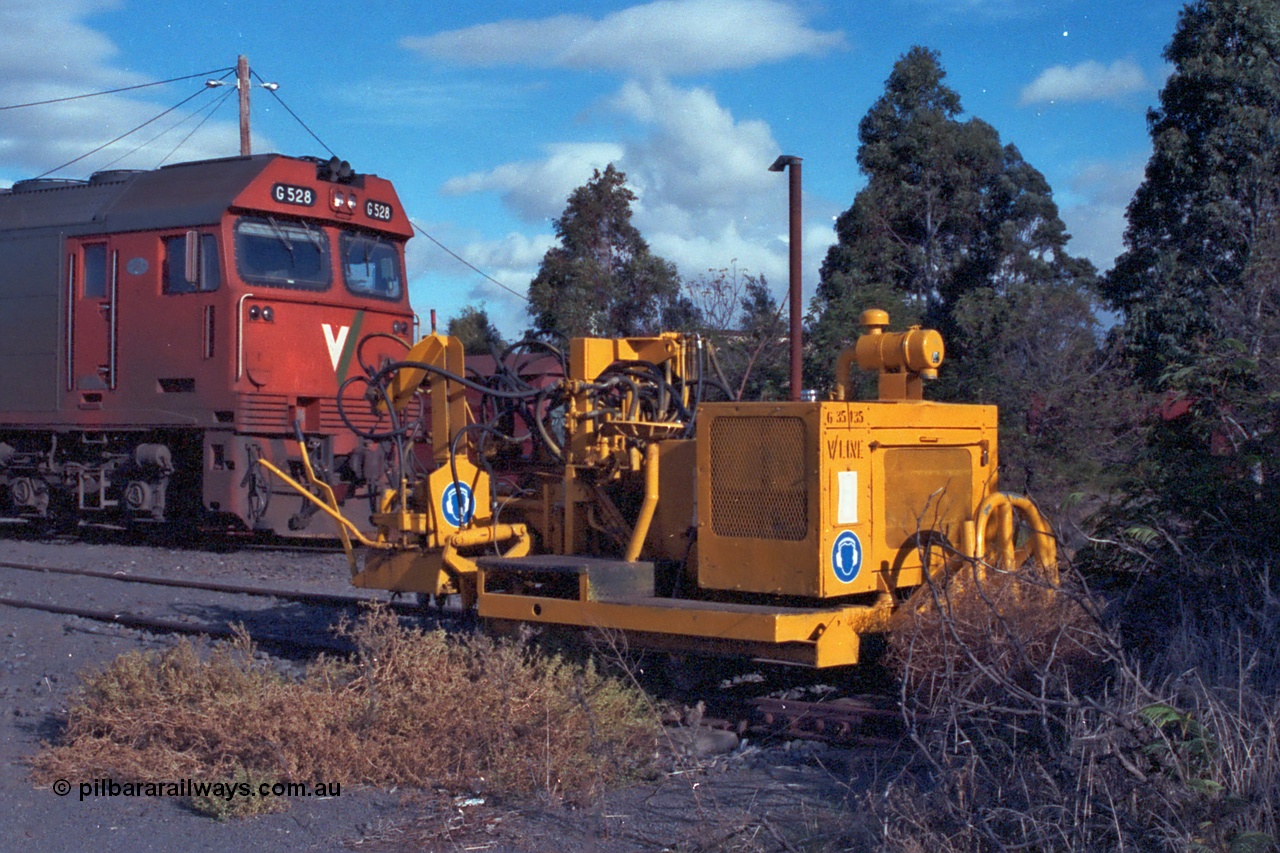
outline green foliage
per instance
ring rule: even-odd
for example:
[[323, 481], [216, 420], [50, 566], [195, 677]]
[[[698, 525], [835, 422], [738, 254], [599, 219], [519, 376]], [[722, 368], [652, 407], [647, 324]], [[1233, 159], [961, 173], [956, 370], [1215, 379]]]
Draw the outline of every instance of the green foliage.
[[[1002, 477], [1007, 488], [1049, 488], [1057, 498], [1086, 484], [1097, 488], [1111, 476], [1107, 470], [1125, 453], [1124, 384], [1113, 361], [1099, 347], [1100, 332], [1090, 292], [1095, 275], [1091, 264], [1066, 253], [1067, 235], [1045, 178], [1011, 145], [1003, 145], [995, 128], [977, 118], [963, 119], [959, 95], [943, 83], [945, 75], [935, 51], [915, 46], [897, 62], [879, 99], [860, 123], [858, 162], [869, 183], [836, 222], [837, 242], [828, 252], [811, 310], [805, 384], [829, 389], [836, 357], [860, 335], [859, 314], [870, 307], [888, 311], [895, 328], [918, 323], [939, 329], [947, 342], [947, 362], [931, 397], [999, 404], [1002, 424]], [[864, 376], [859, 394], [875, 386]]]
[[561, 245], [549, 248], [529, 289], [529, 309], [538, 332], [555, 332], [569, 337], [582, 336], [624, 337], [656, 333], [664, 328], [684, 328], [696, 320], [691, 304], [680, 296], [680, 281], [675, 265], [653, 254], [631, 220], [631, 204], [637, 197], [626, 185], [626, 175], [610, 164], [603, 173], [596, 169], [591, 180], [571, 193], [564, 214], [553, 223]]
[[496, 351], [501, 351], [506, 345], [501, 334], [491, 321], [484, 306], [468, 305], [461, 309], [458, 315], [448, 320], [447, 333], [460, 339], [467, 355], [488, 355]]
[[1143, 751], [1150, 755], [1161, 755], [1171, 757], [1175, 762], [1181, 778], [1189, 785], [1203, 781], [1220, 791], [1222, 786], [1212, 780], [1199, 780], [1192, 775], [1204, 768], [1216, 749], [1213, 737], [1195, 718], [1191, 713], [1182, 711], [1166, 703], [1154, 703], [1139, 709], [1138, 714], [1145, 722], [1160, 732], [1161, 739], [1147, 744]]
[[1185, 7], [1165, 56], [1174, 68], [1149, 119], [1153, 148], [1144, 180], [1130, 206], [1125, 249], [1100, 289], [1112, 307], [1124, 313], [1123, 342], [1135, 374], [1150, 390], [1164, 394], [1163, 417], [1150, 426], [1131, 490], [1134, 512], [1123, 523], [1159, 526], [1179, 548], [1216, 549], [1225, 538], [1234, 550], [1266, 559], [1280, 542], [1280, 447], [1277, 443], [1277, 402], [1280, 398], [1280, 130], [1280, 2], [1273, 0], [1245, 4], [1229, 0], [1200, 0]]
[[[830, 328], [835, 322], [842, 324], [868, 306], [886, 309], [897, 322], [932, 324], [947, 334], [954, 332], [952, 316], [961, 297], [986, 287], [1001, 296], [1018, 284], [1088, 285], [1093, 273], [1089, 263], [1068, 257], [1064, 248], [1068, 237], [1044, 177], [1026, 162], [1014, 146], [1003, 146], [995, 129], [978, 118], [963, 120], [959, 94], [942, 83], [945, 75], [936, 52], [915, 46], [895, 64], [884, 93], [860, 122], [858, 162], [869, 183], [836, 222], [837, 240], [825, 259], [813, 308], [818, 363], [823, 370], [837, 355], [827, 347], [852, 340], [857, 327]], [[954, 353], [964, 348], [964, 339], [948, 343]]]
[[1171, 369], [1193, 365], [1240, 321], [1248, 321], [1258, 309], [1274, 310], [1277, 204], [1280, 199], [1280, 116], [1274, 108], [1280, 96], [1280, 28], [1280, 4], [1273, 0], [1245, 4], [1232, 0], [1201, 0], [1185, 7], [1165, 56], [1174, 69], [1148, 119], [1154, 148], [1144, 180], [1129, 208], [1124, 252], [1103, 284], [1103, 292], [1113, 307], [1125, 313], [1129, 344], [1139, 375], [1154, 388]]

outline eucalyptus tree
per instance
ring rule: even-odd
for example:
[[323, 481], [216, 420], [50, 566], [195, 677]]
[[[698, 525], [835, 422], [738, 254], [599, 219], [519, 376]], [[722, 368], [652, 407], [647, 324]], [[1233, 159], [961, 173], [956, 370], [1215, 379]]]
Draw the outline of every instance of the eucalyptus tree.
[[633, 222], [631, 206], [637, 197], [626, 184], [626, 175], [610, 163], [603, 172], [595, 169], [590, 180], [570, 193], [564, 213], [553, 224], [560, 243], [547, 251], [529, 288], [529, 309], [537, 332], [555, 332], [567, 336], [631, 336], [656, 333], [664, 326], [679, 327], [691, 322], [691, 304], [681, 296], [681, 281], [674, 264], [653, 254]]
[[1103, 283], [1102, 294], [1123, 317], [1124, 338], [1133, 369], [1146, 388], [1166, 395], [1165, 417], [1153, 428], [1144, 470], [1169, 525], [1183, 525], [1185, 535], [1200, 539], [1236, 530], [1240, 546], [1272, 550], [1277, 539], [1280, 464], [1276, 404], [1280, 397], [1280, 4], [1275, 0], [1201, 0], [1185, 6], [1164, 56], [1173, 68], [1147, 121], [1154, 148], [1144, 178], [1129, 207], [1124, 251]]
[[920, 322], [940, 329], [947, 339], [948, 363], [934, 395], [998, 403], [1009, 439], [1007, 461], [1019, 468], [1017, 480], [1025, 483], [1033, 469], [1056, 464], [1051, 447], [1077, 432], [1079, 408], [1069, 398], [1094, 380], [1097, 326], [1089, 289], [1096, 275], [1091, 264], [1066, 252], [1068, 236], [1046, 179], [987, 122], [964, 114], [959, 94], [947, 85], [938, 52], [916, 46], [898, 59], [883, 92], [859, 123], [857, 164], [868, 181], [836, 223], [837, 242], [828, 250], [810, 310], [809, 385], [829, 387], [831, 367], [839, 351], [857, 338], [859, 313], [872, 306], [888, 310], [895, 325]]

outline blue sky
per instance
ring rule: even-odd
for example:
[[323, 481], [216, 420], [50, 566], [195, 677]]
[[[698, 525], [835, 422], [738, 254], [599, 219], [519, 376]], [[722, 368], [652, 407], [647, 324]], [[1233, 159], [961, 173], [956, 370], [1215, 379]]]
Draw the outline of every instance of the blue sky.
[[[655, 252], [677, 263], [686, 279], [728, 266], [765, 275], [779, 294], [787, 284], [787, 180], [766, 169], [780, 153], [803, 156], [806, 305], [838, 216], [864, 183], [856, 167], [857, 127], [899, 57], [914, 44], [936, 49], [967, 114], [987, 121], [1048, 179], [1073, 239], [1068, 249], [1106, 270], [1121, 247], [1125, 210], [1151, 150], [1145, 117], [1169, 71], [1161, 57], [1184, 3], [1171, 0], [1117, 3], [1112, 0], [881, 0], [871, 3], [830, 0], [602, 0], [450, 3], [208, 0], [199, 4], [166, 0], [0, 0], [0, 107], [228, 69], [241, 53], [323, 143], [358, 169], [392, 179], [412, 219], [442, 244], [521, 295], [527, 290], [570, 191], [611, 161], [626, 173], [636, 194], [635, 221]], [[90, 99], [0, 112], [0, 185], [41, 174], [108, 142], [202, 89], [200, 79]], [[196, 126], [226, 90], [209, 89], [153, 125], [55, 174], [79, 178], [101, 168], [153, 168], [165, 162], [239, 153], [234, 97]], [[516, 335], [530, 323], [522, 302], [419, 236], [410, 243], [411, 296], [420, 315], [437, 308], [442, 321], [467, 304], [483, 304], [506, 335]], [[262, 88], [253, 92], [254, 151], [329, 156], [327, 152]]]

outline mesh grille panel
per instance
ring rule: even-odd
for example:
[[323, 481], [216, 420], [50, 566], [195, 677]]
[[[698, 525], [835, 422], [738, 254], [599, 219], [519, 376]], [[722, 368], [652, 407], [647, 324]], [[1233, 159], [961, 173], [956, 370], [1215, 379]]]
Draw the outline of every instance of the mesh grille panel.
[[717, 418], [711, 424], [711, 511], [712, 529], [717, 536], [777, 540], [800, 541], [808, 536], [808, 492], [805, 473], [806, 455], [806, 423], [800, 418], [726, 416]]
[[[239, 417], [241, 428], [267, 430], [289, 433], [293, 430], [290, 418], [290, 400], [285, 395], [257, 394], [241, 394]], [[350, 431], [339, 415], [335, 398], [321, 398], [319, 402], [319, 423], [308, 422], [308, 428], [328, 434], [345, 434]], [[356, 398], [344, 400], [344, 410], [352, 424], [365, 431], [372, 431], [379, 427], [379, 420], [360, 399]], [[382, 429], [388, 429], [385, 419], [381, 424]]]

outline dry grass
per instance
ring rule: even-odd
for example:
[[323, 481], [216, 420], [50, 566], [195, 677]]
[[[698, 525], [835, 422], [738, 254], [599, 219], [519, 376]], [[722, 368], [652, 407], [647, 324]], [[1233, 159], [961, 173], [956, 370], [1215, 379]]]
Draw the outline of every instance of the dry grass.
[[346, 631], [359, 648], [354, 662], [321, 659], [299, 679], [284, 676], [256, 657], [247, 636], [203, 653], [186, 640], [163, 652], [131, 653], [86, 676], [62, 737], [33, 758], [35, 779], [111, 777], [118, 781], [229, 780], [252, 779], [441, 788], [456, 792], [540, 793], [581, 798], [646, 770], [654, 755], [659, 726], [639, 692], [596, 671], [592, 664], [576, 665], [557, 657], [539, 656], [523, 645], [403, 629], [389, 612], [375, 609]]
[[1156, 649], [1125, 649], [1116, 630], [1104, 625], [1081, 587], [1054, 592], [1033, 578], [1001, 574], [982, 584], [969, 575], [966, 581], [935, 590], [892, 639], [903, 677], [904, 715], [923, 762], [866, 803], [880, 819], [884, 849], [899, 851], [966, 851], [1028, 849], [1043, 851], [1163, 850], [1247, 853], [1276, 850], [1280, 831], [1280, 647], [1271, 642], [1280, 630], [1280, 605], [1265, 580], [1241, 594], [1242, 607], [1223, 605], [1197, 617], [1190, 611]]
[[928, 709], [961, 695], [978, 704], [1036, 704], [1053, 697], [1072, 693], [1074, 681], [1097, 676], [1093, 665], [1101, 645], [1096, 622], [1087, 598], [1063, 593], [1029, 566], [1017, 572], [998, 572], [965, 562], [945, 579], [921, 587], [912, 602], [898, 612], [890, 637], [891, 652], [903, 675], [905, 689], [915, 706]]

